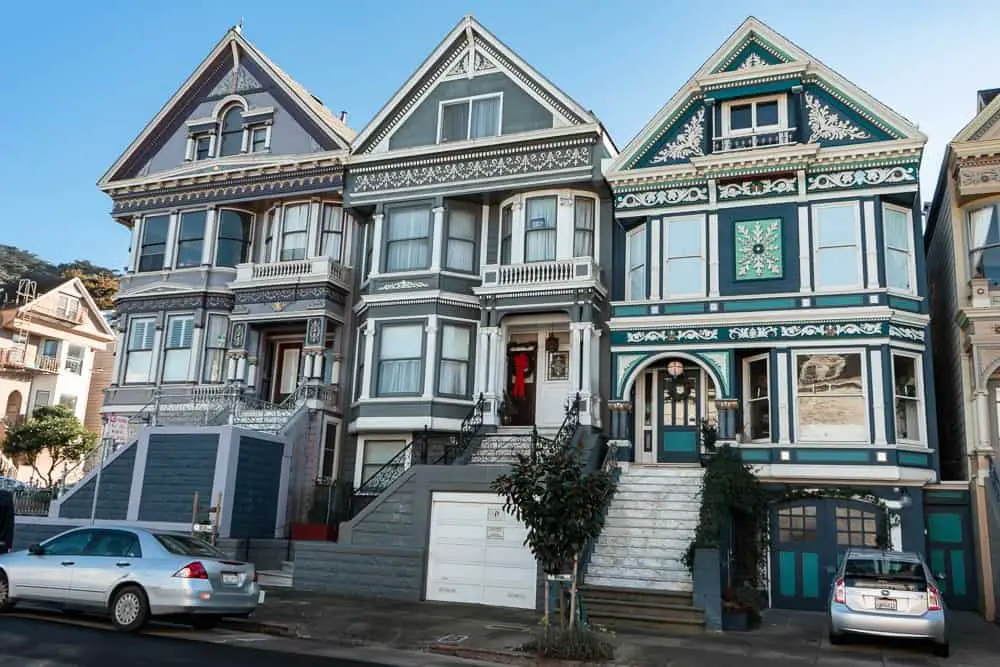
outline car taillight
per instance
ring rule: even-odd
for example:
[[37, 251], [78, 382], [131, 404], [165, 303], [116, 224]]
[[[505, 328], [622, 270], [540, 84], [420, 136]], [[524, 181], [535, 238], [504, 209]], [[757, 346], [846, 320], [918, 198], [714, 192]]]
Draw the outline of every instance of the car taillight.
[[840, 604], [846, 604], [846, 587], [843, 579], [839, 579], [835, 582], [834, 595], [834, 602]]
[[927, 606], [929, 611], [939, 611], [942, 609], [941, 604], [941, 595], [938, 589], [932, 586], [929, 586], [927, 594]]
[[174, 573], [174, 577], [186, 579], [208, 579], [208, 574], [201, 562], [195, 561], [190, 563]]

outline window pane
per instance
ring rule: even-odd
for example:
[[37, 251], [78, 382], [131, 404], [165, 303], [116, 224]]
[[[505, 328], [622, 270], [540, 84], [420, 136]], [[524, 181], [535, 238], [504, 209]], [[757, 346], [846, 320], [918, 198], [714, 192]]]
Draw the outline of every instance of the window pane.
[[862, 355], [855, 353], [842, 354], [797, 355], [797, 368], [799, 432], [803, 441], [845, 441], [850, 442], [867, 441], [869, 436], [866, 424], [867, 404], [863, 394], [862, 373]]
[[471, 329], [463, 326], [446, 325], [442, 327], [442, 357], [457, 360], [468, 361], [470, 355]]
[[703, 236], [703, 228], [700, 221], [671, 221], [666, 223], [668, 258], [701, 256], [701, 252]]
[[227, 343], [228, 323], [228, 318], [222, 315], [210, 315], [206, 332], [206, 344], [210, 347], [225, 348]]
[[830, 354], [801, 354], [797, 356], [798, 393], [842, 394], [863, 396], [862, 367], [862, 355], [858, 353]]
[[189, 317], [171, 317], [168, 322], [168, 331], [166, 345], [169, 348], [186, 348], [191, 346], [193, 331], [193, 318]]
[[469, 106], [468, 102], [461, 102], [459, 103], [449, 104], [442, 106], [441, 133], [441, 142], [454, 141], [460, 141], [468, 138], [468, 122]]
[[644, 266], [646, 261], [646, 254], [645, 250], [646, 242], [646, 238], [645, 229], [643, 228], [632, 232], [629, 238], [629, 268]]
[[308, 239], [307, 229], [308, 225], [308, 205], [302, 203], [301, 205], [287, 206], [284, 210], [282, 242], [280, 256], [280, 261], [290, 261], [305, 259]]
[[905, 291], [911, 290], [910, 261], [910, 257], [909, 253], [893, 249], [888, 249], [886, 253], [886, 266], [887, 286], [893, 288]]
[[626, 298], [638, 300], [646, 298], [646, 275], [644, 266], [630, 270], [629, 279], [629, 293]]
[[730, 107], [730, 129], [737, 130], [744, 129], [748, 129], [752, 127], [752, 105], [737, 105]]
[[594, 251], [593, 244], [595, 208], [595, 201], [588, 198], [579, 197], [575, 199], [574, 214], [574, 225], [575, 229], [574, 240], [574, 257], [592, 257]]
[[769, 403], [769, 384], [767, 359], [756, 359], [747, 365], [747, 394], [749, 433], [751, 440], [765, 439], [770, 436], [769, 427], [770, 414]]
[[814, 268], [816, 285], [817, 288], [847, 287], [857, 285], [860, 279], [858, 266], [859, 256], [858, 247], [833, 247], [816, 250], [816, 264]]
[[266, 128], [255, 128], [252, 133], [251, 149], [253, 153], [264, 152], [266, 149], [266, 139], [267, 133]]
[[218, 241], [216, 253], [216, 266], [234, 267], [238, 264], [248, 261], [253, 217], [251, 213], [224, 209], [218, 212], [219, 218]]
[[820, 247], [835, 245], [848, 245], [857, 244], [857, 224], [856, 215], [858, 206], [854, 203], [840, 205], [824, 206], [818, 206], [813, 209], [817, 242]]
[[893, 355], [894, 388], [895, 398], [895, 428], [897, 440], [921, 440], [919, 382], [916, 359], [905, 355]]
[[373, 464], [384, 465], [390, 461], [405, 447], [405, 443], [398, 441], [377, 441], [369, 440], [364, 443], [363, 461], [367, 465]]
[[779, 124], [779, 109], [777, 101], [764, 102], [757, 103], [756, 108], [756, 127], [775, 126]]
[[235, 106], [227, 111], [223, 119], [221, 137], [221, 147], [219, 153], [222, 156], [226, 156], [239, 154], [242, 149], [243, 124], [242, 117], [242, 112], [241, 107]]
[[152, 216], [145, 218], [142, 228], [142, 240], [141, 244], [138, 271], [153, 271], [162, 269], [164, 260], [169, 223], [169, 216]]
[[904, 250], [909, 250], [910, 246], [910, 237], [908, 219], [908, 215], [904, 212], [887, 207], [883, 209], [883, 216], [885, 235], [885, 242], [888, 247]]
[[211, 138], [208, 136], [203, 136], [196, 138], [196, 151], [195, 160], [203, 160], [210, 157], [209, 151], [211, 144]]
[[556, 229], [556, 212], [557, 202], [555, 197], [528, 198], [526, 207], [525, 261], [550, 261], [555, 259], [557, 238]]
[[390, 272], [421, 269], [425, 268], [429, 265], [430, 253], [429, 233], [430, 219], [430, 212], [428, 208], [402, 208], [391, 210], [389, 214], [387, 236], [386, 270]]
[[190, 349], [173, 349], [165, 351], [163, 369], [163, 382], [173, 382], [184, 381], [188, 379], [188, 371], [190, 363]]
[[379, 350], [379, 358], [383, 360], [388, 359], [396, 359], [419, 358], [423, 357], [423, 324], [400, 325], [382, 326], [380, 334], [381, 339]]
[[458, 209], [449, 210], [448, 229], [448, 240], [446, 256], [446, 266], [451, 269], [471, 272], [474, 267], [474, 258], [477, 217], [469, 211]]
[[555, 228], [556, 224], [556, 206], [557, 202], [555, 197], [537, 197], [535, 198], [529, 198], [526, 203], [526, 228], [531, 230], [551, 228]]
[[670, 295], [687, 295], [700, 294], [704, 291], [703, 286], [704, 282], [702, 263], [701, 259], [678, 259], [668, 261], [666, 268], [666, 279], [665, 294]]
[[288, 206], [284, 208], [283, 230], [286, 232], [303, 231], [307, 231], [307, 221], [308, 205], [302, 204], [303, 205]]
[[501, 216], [501, 235], [499, 259], [500, 264], [509, 265], [511, 261], [512, 231], [512, 206], [506, 206], [502, 209]]
[[471, 109], [471, 138], [494, 136], [499, 135], [500, 113], [500, 97], [472, 100]]
[[184, 212], [180, 218], [180, 224], [178, 234], [177, 255], [175, 266], [180, 267], [189, 267], [201, 265], [203, 243], [207, 211]]

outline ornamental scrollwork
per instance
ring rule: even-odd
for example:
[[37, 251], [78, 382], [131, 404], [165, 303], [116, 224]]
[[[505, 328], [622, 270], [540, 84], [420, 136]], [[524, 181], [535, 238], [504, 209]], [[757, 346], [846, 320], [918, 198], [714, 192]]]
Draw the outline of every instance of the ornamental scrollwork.
[[627, 342], [632, 344], [637, 343], [675, 342], [694, 341], [718, 341], [718, 329], [705, 328], [705, 329], [656, 330], [646, 331], [633, 331], [627, 332]]
[[707, 186], [691, 186], [689, 187], [664, 189], [637, 193], [625, 193], [617, 196], [616, 207], [620, 209], [641, 208], [689, 203], [705, 202], [709, 200]]
[[422, 281], [406, 280], [400, 280], [396, 281], [385, 283], [377, 287], [378, 291], [386, 291], [406, 289], [412, 289], [425, 288], [430, 287], [428, 283]]
[[814, 143], [820, 140], [854, 140], [871, 139], [871, 134], [846, 119], [841, 118], [839, 114], [807, 91], [804, 96], [808, 114], [808, 123], [810, 130], [810, 135], [808, 143]]
[[917, 168], [913, 166], [894, 166], [889, 167], [865, 168], [836, 172], [811, 175], [807, 177], [807, 190], [815, 191], [889, 184], [917, 182]]
[[735, 183], [729, 183], [718, 186], [718, 199], [727, 200], [743, 197], [757, 197], [770, 195], [795, 194], [797, 190], [797, 180], [795, 176], [789, 177], [746, 181]]
[[650, 164], [657, 164], [673, 160], [686, 159], [691, 157], [704, 155], [704, 137], [705, 107], [700, 107], [684, 125], [672, 141], [664, 145], [650, 160]]
[[737, 71], [741, 71], [769, 65], [757, 52], [752, 52], [736, 69]]
[[892, 337], [910, 340], [917, 342], [925, 342], [925, 333], [923, 330], [919, 329], [894, 325], [889, 325], [889, 335]]

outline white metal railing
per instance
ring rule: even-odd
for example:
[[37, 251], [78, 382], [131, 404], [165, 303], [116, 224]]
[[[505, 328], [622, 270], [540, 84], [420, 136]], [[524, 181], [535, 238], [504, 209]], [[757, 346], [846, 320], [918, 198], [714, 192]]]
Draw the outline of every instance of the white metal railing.
[[317, 258], [266, 263], [249, 263], [237, 265], [236, 283], [247, 282], [279, 282], [307, 278], [329, 278], [345, 284], [350, 284], [350, 269], [328, 257], [315, 257]]
[[786, 145], [794, 143], [795, 139], [796, 127], [776, 130], [763, 130], [750, 134], [744, 134], [725, 137], [713, 137], [713, 152], [723, 152]]
[[560, 260], [509, 265], [495, 265], [486, 267], [483, 271], [482, 281], [484, 286], [515, 286], [531, 284], [560, 283], [579, 281], [588, 281], [598, 279], [599, 269], [591, 258], [575, 258], [567, 260]]

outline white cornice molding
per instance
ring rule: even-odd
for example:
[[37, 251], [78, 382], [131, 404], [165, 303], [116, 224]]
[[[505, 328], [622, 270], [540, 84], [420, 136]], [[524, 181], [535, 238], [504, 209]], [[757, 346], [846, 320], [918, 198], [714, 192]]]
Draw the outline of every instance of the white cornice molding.
[[[930, 316], [896, 310], [886, 306], [867, 306], [869, 307], [811, 308], [780, 310], [669, 315], [653, 315], [630, 317], [613, 317], [608, 320], [608, 325], [611, 330], [672, 328], [689, 328], [779, 324], [820, 324], [835, 321], [885, 321], [923, 328], [928, 324]], [[613, 302], [611, 306], [636, 305], [632, 302]]]

